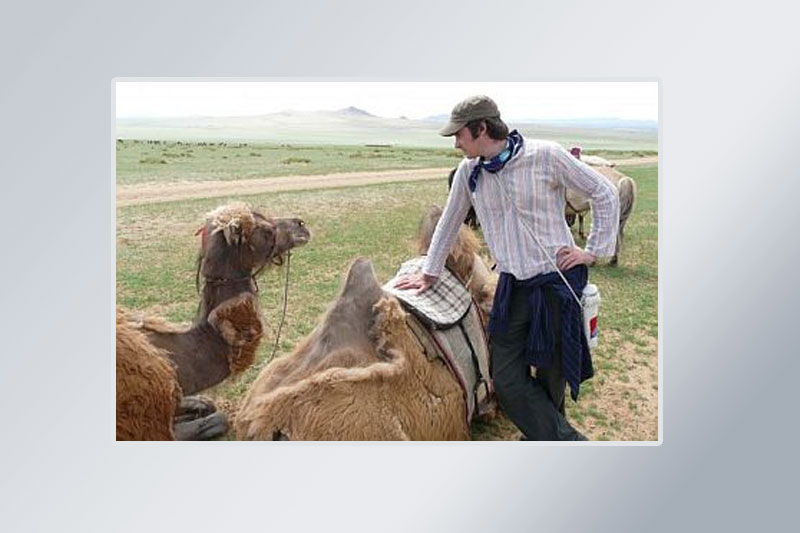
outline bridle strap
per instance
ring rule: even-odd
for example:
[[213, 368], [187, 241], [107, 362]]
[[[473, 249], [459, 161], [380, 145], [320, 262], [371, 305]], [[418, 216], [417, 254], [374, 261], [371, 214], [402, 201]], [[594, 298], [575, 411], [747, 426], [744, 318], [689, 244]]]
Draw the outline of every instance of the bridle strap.
[[291, 251], [288, 251], [286, 258], [286, 273], [283, 298], [283, 305], [282, 314], [277, 333], [272, 353], [265, 364], [269, 364], [274, 359], [279, 343], [280, 336], [285, 319], [287, 308], [290, 265]]

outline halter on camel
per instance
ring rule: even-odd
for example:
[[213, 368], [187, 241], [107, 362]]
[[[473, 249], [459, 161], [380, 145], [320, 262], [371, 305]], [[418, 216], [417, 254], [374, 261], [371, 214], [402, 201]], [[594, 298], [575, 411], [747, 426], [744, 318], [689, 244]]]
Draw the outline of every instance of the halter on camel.
[[[259, 293], [259, 289], [257, 277], [270, 262], [277, 264], [282, 264], [282, 256], [272, 257], [253, 273], [247, 276], [235, 278], [213, 278], [205, 275], [205, 283], [212, 285], [223, 285], [241, 282], [247, 280], [251, 280], [255, 295]], [[286, 275], [284, 285], [282, 310], [280, 322], [276, 335], [273, 350], [267, 361], [268, 364], [274, 357], [279, 344], [280, 336], [285, 319], [287, 309], [290, 266], [291, 250], [286, 251]], [[204, 253], [207, 249], [209, 231], [208, 230], [208, 225], [206, 223], [195, 232], [195, 236], [201, 235], [201, 246]], [[199, 294], [200, 263], [196, 272], [196, 288]], [[277, 263], [275, 259], [279, 260]]]

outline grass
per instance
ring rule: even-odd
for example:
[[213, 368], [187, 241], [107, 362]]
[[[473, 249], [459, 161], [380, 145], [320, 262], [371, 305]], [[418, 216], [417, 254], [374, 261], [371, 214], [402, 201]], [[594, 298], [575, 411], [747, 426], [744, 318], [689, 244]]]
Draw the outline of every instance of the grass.
[[343, 146], [329, 145], [309, 146], [281, 144], [208, 142], [192, 143], [176, 141], [120, 140], [116, 144], [117, 170], [117, 185], [132, 185], [150, 182], [175, 182], [220, 180], [225, 181], [296, 175], [313, 175], [342, 172], [448, 167], [455, 166], [461, 159], [461, 154], [454, 149], [431, 148]]
[[[167, 183], [217, 180], [226, 181], [271, 177], [324, 174], [328, 173], [426, 168], [444, 168], [457, 166], [462, 156], [458, 150], [443, 148], [421, 148], [394, 146], [297, 145], [236, 142], [201, 142], [126, 140], [119, 139], [116, 143], [117, 171], [117, 185], [131, 185], [154, 182]], [[586, 153], [615, 158], [624, 158], [655, 154], [655, 152], [630, 150], [587, 150]]]
[[[125, 207], [117, 210], [117, 303], [127, 308], [160, 316], [174, 322], [190, 322], [199, 303], [194, 283], [198, 237], [193, 236], [205, 212], [231, 200], [242, 199], [274, 216], [302, 216], [313, 233], [312, 242], [292, 255], [288, 311], [277, 356], [288, 353], [312, 328], [337, 293], [351, 260], [362, 255], [371, 258], [380, 281], [389, 280], [400, 263], [413, 255], [413, 239], [422, 213], [430, 203], [444, 204], [447, 193], [446, 174], [440, 180], [334, 189], [264, 194], [242, 198], [219, 198]], [[582, 431], [596, 440], [655, 440], [657, 436], [657, 278], [658, 243], [657, 238], [657, 169], [655, 165], [620, 168], [638, 182], [638, 200], [626, 230], [626, 239], [617, 269], [599, 265], [591, 270], [591, 280], [601, 289], [600, 344], [593, 354], [596, 376], [583, 384], [578, 403], [567, 400], [568, 418]], [[165, 150], [178, 154], [193, 150], [196, 158], [178, 155], [175, 176], [194, 172], [196, 159], [213, 162], [212, 150], [230, 155], [241, 151], [240, 159], [252, 159], [246, 154], [260, 150], [295, 150], [275, 147], [175, 145], [171, 144], [130, 146], [130, 158], [118, 162], [129, 170], [143, 156], [135, 150]], [[273, 348], [274, 335], [270, 334], [260, 348], [255, 365], [233, 382], [225, 382], [208, 393], [222, 404], [235, 405], [259, 372]], [[259, 296], [268, 329], [277, 328], [280, 318], [283, 271], [274, 269], [261, 275]], [[518, 431], [504, 416], [492, 422], [473, 426], [473, 439], [517, 439]], [[312, 163], [278, 165], [293, 169], [311, 167], [316, 157], [336, 149], [320, 148], [306, 150]], [[380, 148], [353, 148], [343, 156], [350, 163], [349, 154], [382, 153]], [[443, 159], [453, 165], [458, 161], [444, 153], [432, 155], [437, 164]], [[292, 156], [269, 157], [277, 161]]]

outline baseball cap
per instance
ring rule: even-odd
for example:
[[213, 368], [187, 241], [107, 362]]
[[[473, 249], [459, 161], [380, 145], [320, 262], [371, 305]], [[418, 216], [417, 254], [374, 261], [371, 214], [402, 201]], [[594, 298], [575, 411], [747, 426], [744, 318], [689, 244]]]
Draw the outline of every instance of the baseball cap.
[[500, 118], [500, 113], [496, 104], [492, 99], [487, 96], [481, 95], [472, 96], [458, 103], [452, 110], [449, 121], [438, 133], [443, 136], [452, 136], [469, 122], [473, 120], [489, 118]]

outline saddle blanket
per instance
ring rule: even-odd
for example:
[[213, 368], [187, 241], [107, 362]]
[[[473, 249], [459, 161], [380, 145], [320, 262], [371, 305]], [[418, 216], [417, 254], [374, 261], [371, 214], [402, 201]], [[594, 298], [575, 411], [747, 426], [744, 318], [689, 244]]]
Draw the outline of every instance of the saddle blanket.
[[445, 329], [453, 326], [463, 319], [467, 313], [472, 303], [471, 295], [464, 285], [446, 268], [436, 282], [427, 290], [420, 294], [416, 294], [417, 290], [399, 290], [393, 287], [398, 278], [405, 275], [417, 274], [421, 272], [426, 257], [422, 256], [403, 263], [393, 279], [384, 285], [382, 289], [396, 297], [416, 314], [421, 320], [438, 329]]
[[484, 325], [469, 292], [449, 270], [445, 269], [435, 284], [423, 293], [417, 295], [410, 291], [398, 291], [392, 287], [399, 276], [421, 272], [424, 256], [405, 262], [394, 278], [384, 285], [383, 289], [396, 297], [410, 313], [407, 322], [422, 346], [428, 359], [441, 358], [461, 387], [467, 408], [465, 415], [468, 424], [475, 416], [493, 411], [494, 394], [489, 371], [489, 351]]

